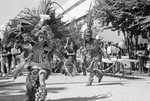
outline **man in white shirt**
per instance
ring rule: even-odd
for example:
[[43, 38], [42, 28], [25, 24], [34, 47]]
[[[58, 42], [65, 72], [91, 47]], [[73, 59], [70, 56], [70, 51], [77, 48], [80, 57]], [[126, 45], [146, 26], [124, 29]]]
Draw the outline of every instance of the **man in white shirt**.
[[112, 55], [112, 47], [111, 42], [108, 42], [107, 51], [107, 53], [109, 56]]

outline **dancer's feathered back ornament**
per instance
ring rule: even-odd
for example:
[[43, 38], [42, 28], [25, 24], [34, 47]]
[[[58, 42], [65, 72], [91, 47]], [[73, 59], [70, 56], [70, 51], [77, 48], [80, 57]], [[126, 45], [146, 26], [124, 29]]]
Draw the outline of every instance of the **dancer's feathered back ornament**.
[[[62, 22], [61, 19], [61, 17], [56, 17], [55, 11], [53, 7], [53, 2], [50, 0], [42, 0], [39, 5], [38, 10], [36, 9], [30, 9], [26, 8], [19, 13], [13, 20], [17, 22], [18, 24], [20, 23], [22, 29], [21, 34], [19, 34], [14, 35], [14, 32], [19, 32], [17, 28], [17, 26], [12, 26], [12, 29], [8, 32], [10, 37], [12, 38], [16, 38], [15, 36], [22, 36], [20, 35], [24, 33], [28, 33], [28, 35], [34, 37], [39, 36], [37, 35], [43, 31], [43, 32], [47, 32], [47, 33], [49, 37], [58, 38], [66, 37], [70, 36], [70, 34], [66, 26], [65, 25], [66, 22]], [[11, 37], [12, 35], [15, 37]], [[44, 26], [46, 27], [43, 27]]]

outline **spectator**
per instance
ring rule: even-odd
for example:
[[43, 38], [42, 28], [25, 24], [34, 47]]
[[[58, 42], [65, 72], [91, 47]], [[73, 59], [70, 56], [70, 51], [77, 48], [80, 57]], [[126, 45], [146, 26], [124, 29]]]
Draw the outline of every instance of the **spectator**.
[[7, 45], [5, 44], [3, 44], [2, 51], [1, 64], [1, 71], [3, 76], [7, 76], [5, 75], [9, 72], [8, 63], [7, 50]]
[[144, 69], [143, 67], [145, 73], [146, 71], [147, 73], [148, 69], [146, 67], [147, 62], [149, 58], [148, 56], [149, 54], [147, 47], [147, 44], [145, 42], [143, 49], [144, 54], [143, 52], [144, 56], [145, 54], [144, 59]]
[[[2, 46], [1, 37], [0, 40], [0, 54], [2, 54]], [[1, 65], [0, 67], [0, 76], [2, 76]], [[0, 57], [0, 62], [1, 60], [1, 55]]]
[[110, 57], [112, 54], [112, 46], [111, 42], [108, 42], [107, 51], [108, 56]]
[[139, 48], [137, 52], [139, 64], [139, 70], [140, 74], [143, 73], [144, 63], [145, 53], [143, 49], [143, 44], [141, 44], [140, 43]]
[[7, 56], [8, 60], [8, 64], [9, 72], [11, 70], [12, 62], [12, 57], [11, 50], [13, 46], [13, 42], [11, 41], [10, 41], [7, 46], [7, 50], [8, 54]]
[[104, 56], [105, 58], [108, 57], [107, 50], [108, 45], [106, 43], [104, 46]]
[[122, 54], [122, 49], [118, 46], [118, 42], [116, 45], [116, 48], [118, 48], [117, 52], [117, 56], [120, 60], [122, 58], [120, 57], [124, 54]]
[[72, 42], [70, 37], [67, 37], [66, 42], [67, 40], [65, 47], [64, 45], [65, 52], [66, 50], [67, 57], [68, 59], [68, 57], [71, 53], [74, 57], [75, 55], [74, 43]]
[[70, 37], [69, 37], [65, 40], [67, 40], [67, 42], [64, 48], [67, 56], [67, 59], [70, 55], [73, 56], [73, 62], [75, 65], [76, 61], [76, 54], [75, 47], [73, 46], [75, 46], [73, 42], [72, 42]]
[[72, 56], [73, 57], [73, 61], [72, 59], [74, 65], [75, 65], [74, 71], [76, 74], [74, 75], [79, 75], [77, 73], [77, 69], [76, 56], [76, 52], [78, 48], [76, 44], [74, 43], [70, 37], [67, 37], [66, 42], [67, 40], [65, 47], [64, 47], [66, 55], [67, 55], [67, 60], [69, 56]]
[[16, 67], [17, 64], [19, 64], [19, 62], [16, 57], [18, 57], [16, 56], [21, 54], [21, 51], [18, 46], [19, 42], [17, 40], [14, 44], [13, 48], [11, 49], [12, 59], [12, 66], [13, 68]]

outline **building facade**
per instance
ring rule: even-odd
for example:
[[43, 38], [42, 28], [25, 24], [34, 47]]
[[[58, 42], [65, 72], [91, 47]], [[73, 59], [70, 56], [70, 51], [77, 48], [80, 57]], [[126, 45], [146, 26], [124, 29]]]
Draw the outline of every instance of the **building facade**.
[[77, 21], [81, 21], [81, 20], [86, 18], [86, 16], [88, 13], [89, 8], [91, 1], [94, 1], [92, 0], [68, 0], [68, 2], [67, 2], [62, 6], [64, 10], [63, 10], [60, 8], [56, 10], [56, 13], [60, 15], [58, 16], [63, 16], [62, 21], [66, 21], [70, 22], [72, 19], [76, 19]]
[[[69, 21], [67, 22], [69, 26], [69, 23], [73, 20], [71, 19], [75, 19], [78, 23], [79, 22], [85, 21], [83, 20], [87, 17], [89, 8], [92, 1], [92, 5], [94, 4], [94, 0], [68, 0], [63, 6], [62, 4], [62, 8], [65, 10], [63, 10], [60, 8], [56, 10], [56, 13], [60, 15], [58, 16], [63, 16], [62, 21]], [[96, 31], [95, 35], [94, 36], [98, 33], [102, 38], [103, 36], [103, 40], [106, 41], [112, 41], [114, 43], [118, 43], [116, 42], [122, 41], [123, 37], [123, 34], [120, 34], [120, 36], [118, 36], [118, 32], [114, 32], [110, 30], [107, 30], [103, 32], [100, 32], [100, 27], [98, 19], [97, 21], [94, 21], [94, 28], [93, 26], [94, 31]]]

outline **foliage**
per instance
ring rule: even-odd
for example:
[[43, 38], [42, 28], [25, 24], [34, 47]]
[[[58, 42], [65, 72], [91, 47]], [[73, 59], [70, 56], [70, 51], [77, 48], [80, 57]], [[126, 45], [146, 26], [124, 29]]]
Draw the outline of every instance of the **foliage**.
[[[146, 30], [149, 30], [150, 8], [150, 2], [146, 0], [145, 1], [143, 0], [96, 0], [95, 5], [93, 8], [94, 10], [95, 19], [97, 19], [101, 20], [102, 24], [102, 28], [104, 26], [109, 26], [104, 28], [105, 29], [109, 29], [109, 28], [114, 31], [118, 30], [125, 31], [129, 31], [133, 32], [134, 31], [138, 31], [142, 32]], [[134, 35], [137, 34], [141, 34], [139, 33], [130, 33]], [[111, 26], [108, 25], [112, 24], [111, 25]]]
[[68, 28], [71, 34], [71, 38], [79, 47], [82, 43], [82, 41], [83, 41], [81, 32], [80, 32], [83, 25], [83, 23], [82, 22], [78, 22], [74, 19], [73, 18], [71, 22], [68, 27]]
[[110, 29], [113, 31], [122, 31], [124, 35], [125, 40], [128, 47], [128, 49], [132, 49], [133, 44], [134, 44], [132, 39], [135, 38], [136, 42], [135, 44], [137, 45], [138, 39], [138, 35], [142, 35], [142, 37], [147, 39], [150, 41], [149, 35], [150, 27], [150, 1], [146, 0], [97, 0], [95, 1], [95, 5], [93, 8], [95, 19], [99, 19], [101, 23], [101, 27], [103, 27], [103, 30]]

